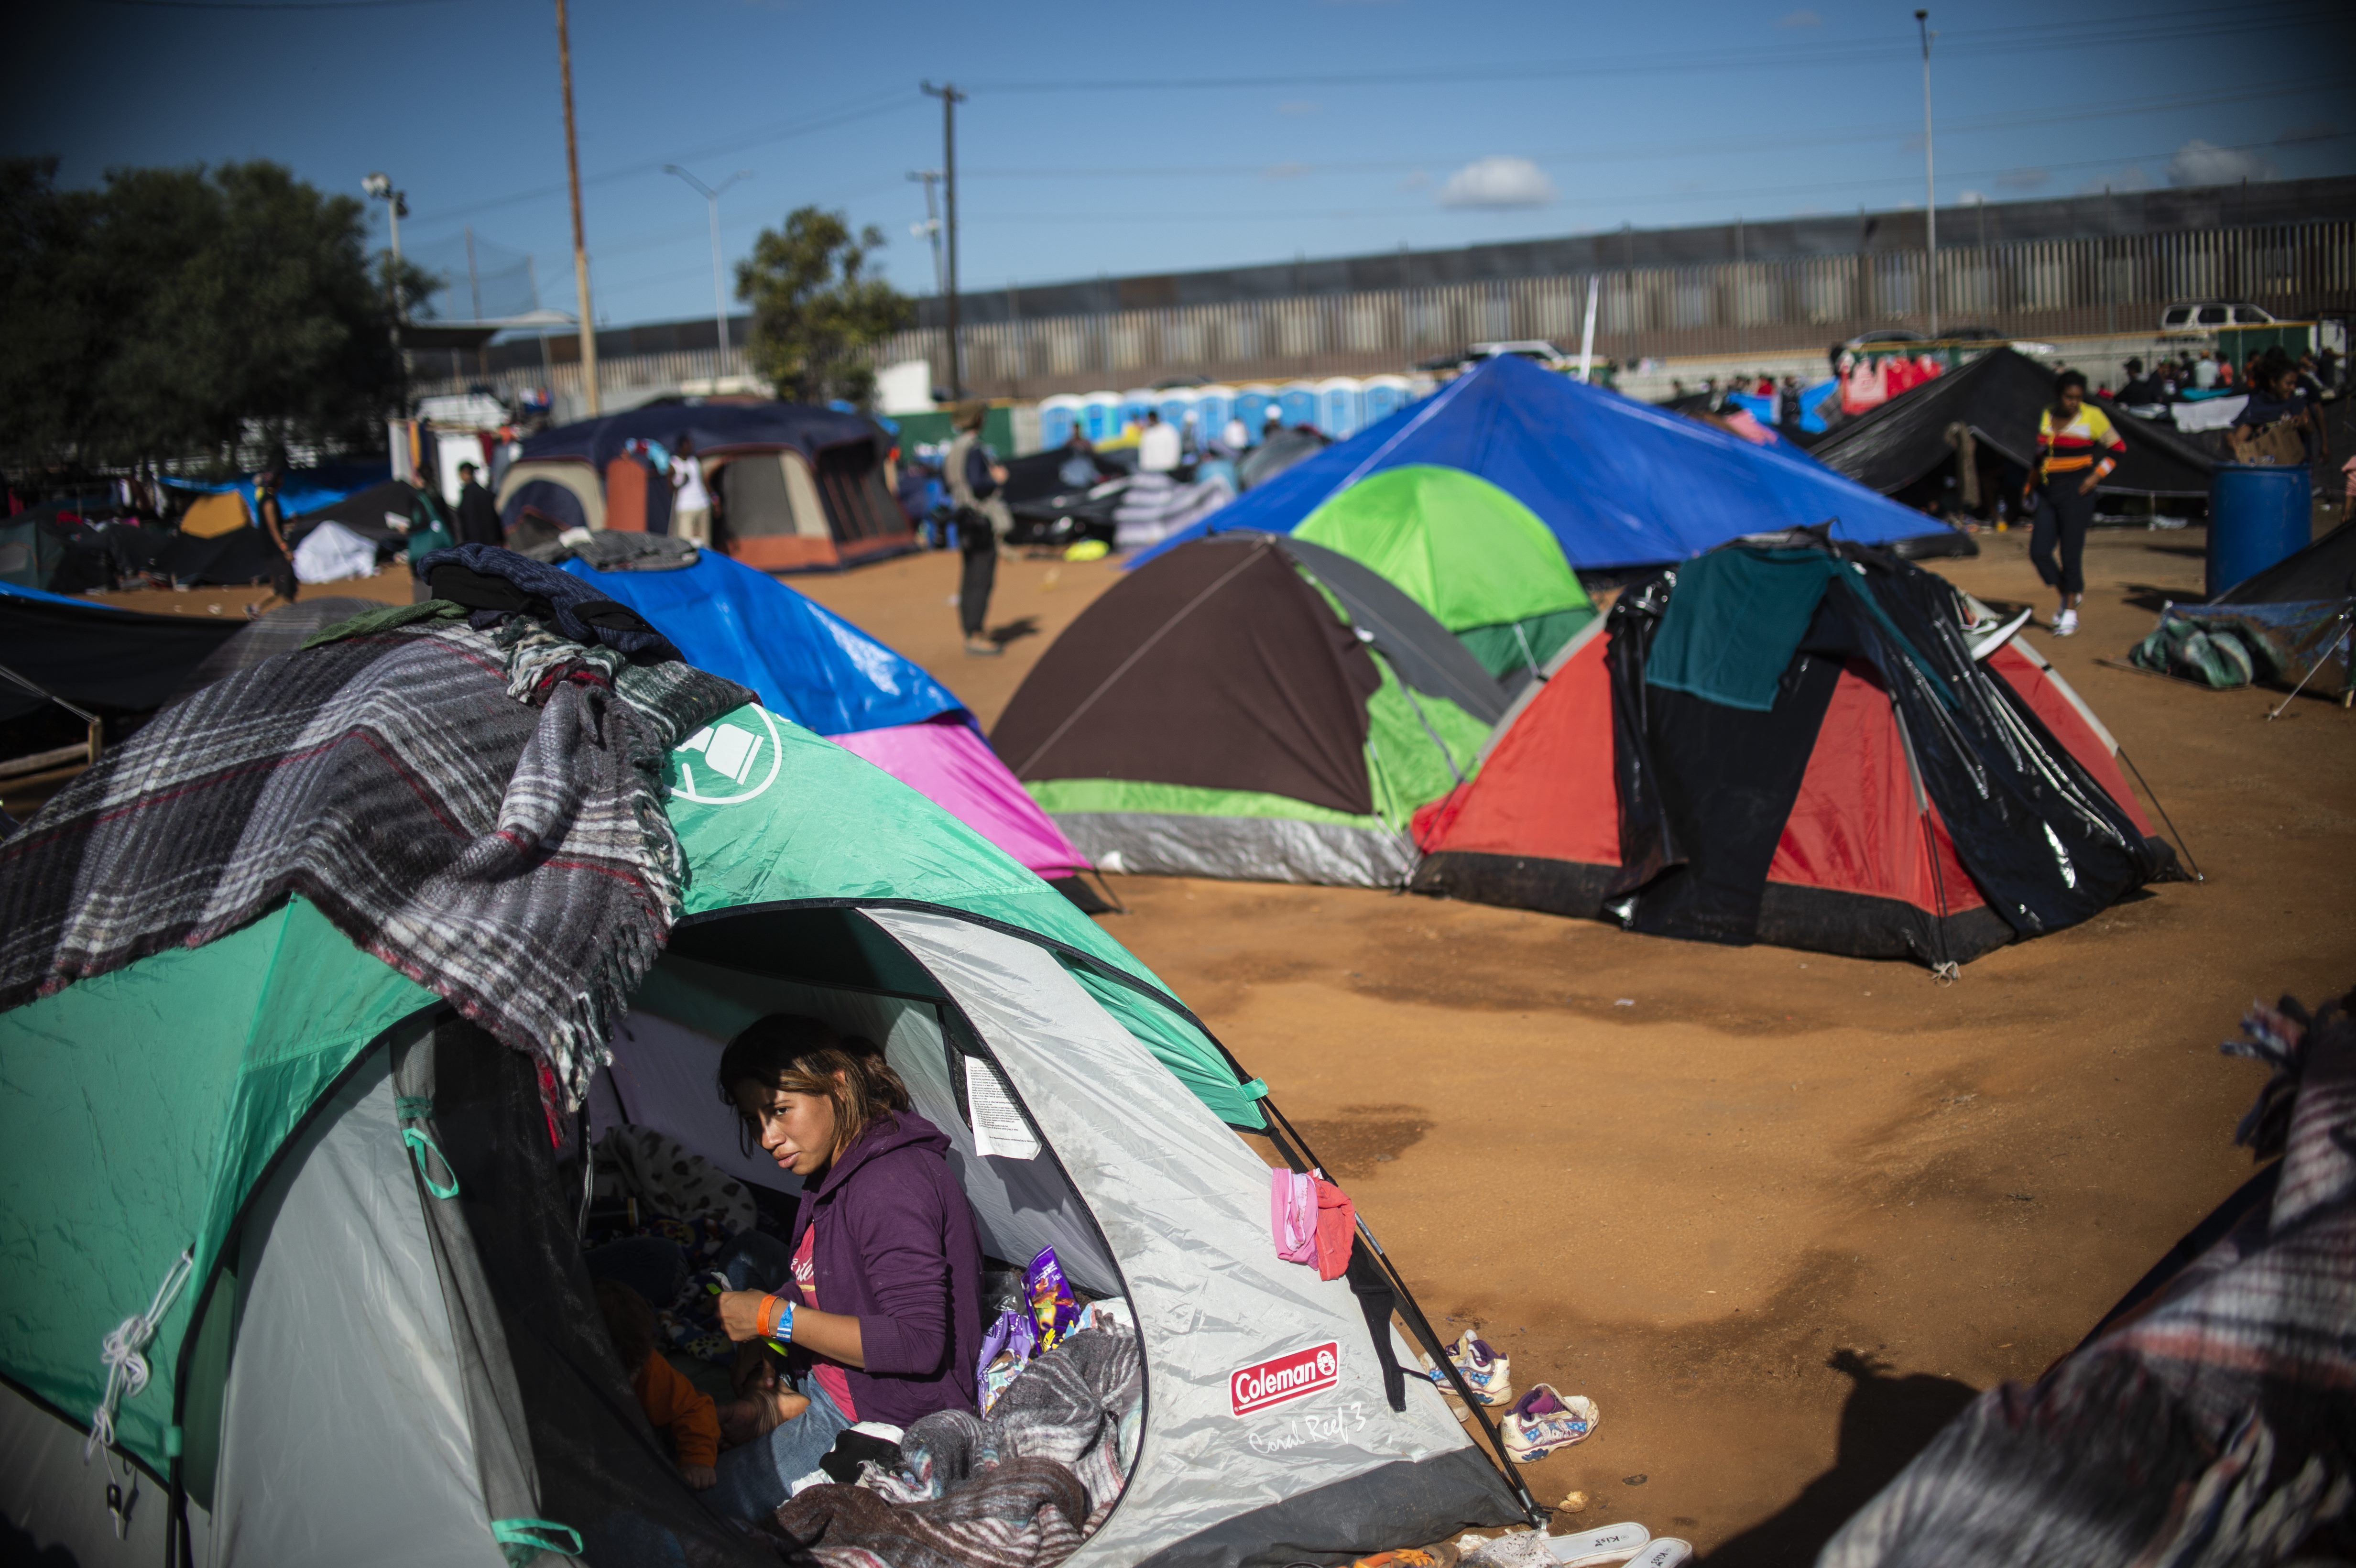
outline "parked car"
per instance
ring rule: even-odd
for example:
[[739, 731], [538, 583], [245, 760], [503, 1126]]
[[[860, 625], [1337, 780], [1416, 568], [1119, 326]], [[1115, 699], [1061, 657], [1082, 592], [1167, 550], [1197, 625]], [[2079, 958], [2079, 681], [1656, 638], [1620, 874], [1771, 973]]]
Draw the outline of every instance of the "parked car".
[[2159, 330], [2163, 333], [2204, 332], [2229, 325], [2273, 324], [2277, 319], [2265, 310], [2252, 304], [2236, 302], [2193, 302], [2170, 305], [2162, 315]]

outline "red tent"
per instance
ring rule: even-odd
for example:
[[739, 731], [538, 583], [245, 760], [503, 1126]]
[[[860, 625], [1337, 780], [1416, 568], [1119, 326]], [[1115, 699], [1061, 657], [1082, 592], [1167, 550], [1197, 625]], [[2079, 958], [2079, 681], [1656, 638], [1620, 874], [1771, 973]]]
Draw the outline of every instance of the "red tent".
[[[1934, 803], [1916, 780], [1891, 700], [1869, 666], [1843, 664], [1766, 873], [1756, 940], [1858, 955], [1967, 960], [2013, 939], [2015, 929], [1987, 904]], [[1612, 691], [1605, 623], [1595, 623], [1559, 654], [1548, 679], [1527, 688], [1520, 706], [1501, 723], [1477, 775], [1417, 815], [1413, 828], [1424, 858], [1413, 883], [1421, 891], [1589, 918], [1605, 914], [1622, 863]], [[1983, 660], [2147, 840], [2154, 829], [2120, 771], [2115, 740], [2040, 654], [2017, 635]]]

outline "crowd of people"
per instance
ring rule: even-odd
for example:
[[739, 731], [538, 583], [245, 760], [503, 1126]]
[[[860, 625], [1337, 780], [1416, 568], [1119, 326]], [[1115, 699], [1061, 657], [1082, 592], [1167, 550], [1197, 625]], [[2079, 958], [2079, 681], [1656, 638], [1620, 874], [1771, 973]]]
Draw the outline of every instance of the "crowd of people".
[[2130, 412], [2153, 418], [2169, 404], [2192, 400], [2187, 395], [2259, 394], [2286, 369], [2295, 376], [2301, 393], [2318, 401], [2328, 392], [2338, 390], [2346, 367], [2336, 351], [2327, 347], [2319, 351], [2301, 353], [2295, 360], [2280, 347], [2251, 352], [2237, 369], [2230, 357], [2203, 348], [2160, 357], [2147, 370], [2141, 358], [2129, 358], [2125, 364], [2126, 380], [2115, 393], [2105, 385], [2099, 395], [2112, 397]]

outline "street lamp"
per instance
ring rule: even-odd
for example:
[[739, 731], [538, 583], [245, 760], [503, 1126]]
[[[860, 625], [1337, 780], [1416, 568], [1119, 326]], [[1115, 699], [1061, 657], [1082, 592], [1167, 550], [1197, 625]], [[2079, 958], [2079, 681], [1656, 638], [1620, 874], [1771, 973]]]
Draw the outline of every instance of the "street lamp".
[[682, 179], [706, 197], [709, 211], [715, 298], [716, 347], [714, 375], [715, 391], [729, 344], [717, 203], [722, 193], [744, 178], [750, 177], [753, 171], [738, 170], [714, 189], [678, 165], [665, 165], [665, 171]]
[[1920, 33], [1923, 74], [1926, 204], [1926, 231], [1929, 335], [1934, 341], [1939, 335], [1935, 187], [1933, 177], [1932, 102], [1931, 98], [1931, 48], [1936, 35], [1927, 27], [1927, 9], [1917, 9], [1914, 13]]
[[364, 178], [363, 188], [368, 197], [387, 203], [390, 229], [390, 245], [393, 266], [393, 296], [397, 318], [401, 312], [399, 280], [401, 251], [399, 234], [399, 219], [408, 214], [404, 192], [394, 189], [389, 176], [380, 172], [372, 172]]

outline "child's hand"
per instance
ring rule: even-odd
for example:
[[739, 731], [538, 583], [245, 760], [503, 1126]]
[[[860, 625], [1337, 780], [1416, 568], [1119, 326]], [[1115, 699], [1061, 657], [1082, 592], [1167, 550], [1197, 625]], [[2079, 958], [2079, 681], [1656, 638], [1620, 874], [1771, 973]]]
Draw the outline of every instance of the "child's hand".
[[716, 1485], [716, 1470], [712, 1466], [680, 1466], [680, 1473], [687, 1485], [691, 1488], [699, 1491], [710, 1488]]

